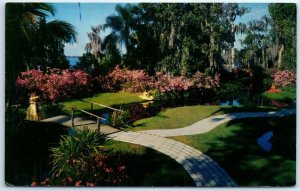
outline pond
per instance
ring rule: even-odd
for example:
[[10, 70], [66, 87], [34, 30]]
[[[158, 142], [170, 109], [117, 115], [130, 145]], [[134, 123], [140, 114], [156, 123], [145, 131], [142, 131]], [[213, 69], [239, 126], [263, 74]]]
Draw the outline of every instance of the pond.
[[269, 131], [265, 133], [257, 139], [257, 143], [264, 151], [269, 152], [271, 149], [273, 145], [272, 144], [270, 141], [273, 136], [273, 131]]

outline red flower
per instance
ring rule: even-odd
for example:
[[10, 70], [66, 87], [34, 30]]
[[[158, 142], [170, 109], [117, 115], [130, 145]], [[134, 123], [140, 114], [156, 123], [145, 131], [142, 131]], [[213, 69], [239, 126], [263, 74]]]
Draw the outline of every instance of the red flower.
[[125, 170], [126, 168], [124, 165], [120, 167], [119, 166], [119, 170], [120, 172]]
[[76, 188], [77, 187], [81, 186], [82, 181], [77, 181], [75, 184]]
[[86, 186], [90, 186], [91, 187], [95, 186], [95, 184], [91, 182], [86, 182]]
[[32, 186], [34, 187], [38, 185], [37, 184], [36, 182], [32, 182], [31, 185]]

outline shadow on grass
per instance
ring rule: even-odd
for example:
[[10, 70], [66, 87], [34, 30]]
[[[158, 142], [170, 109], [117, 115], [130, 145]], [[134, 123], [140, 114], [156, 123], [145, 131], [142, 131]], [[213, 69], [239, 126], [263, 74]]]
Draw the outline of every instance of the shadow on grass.
[[212, 113], [211, 112], [211, 117], [212, 116], [218, 113], [222, 113], [226, 114], [231, 113], [248, 112], [265, 112], [274, 111], [278, 111], [278, 109], [274, 107], [260, 106], [261, 107], [253, 106], [227, 106], [227, 107], [221, 106], [218, 110]]
[[67, 133], [63, 126], [57, 125], [59, 124], [42, 123], [25, 121], [23, 125], [16, 127], [6, 126], [5, 139], [5, 181], [13, 185], [19, 186], [30, 185], [32, 181], [40, 181], [47, 177], [51, 169], [49, 164], [50, 160], [50, 153], [49, 149], [57, 144], [60, 138], [60, 135]]
[[[209, 147], [206, 154], [218, 162], [240, 186], [295, 186], [296, 170], [296, 116], [289, 116], [291, 117], [277, 118], [263, 118], [265, 119], [252, 118], [240, 120], [234, 120], [224, 125], [223, 128], [232, 128], [229, 134], [225, 136], [219, 136], [214, 140], [208, 143]], [[264, 151], [257, 143], [257, 138], [269, 131], [273, 131], [274, 135], [271, 141], [273, 145], [269, 152]]]
[[[119, 145], [126, 148], [121, 148], [121, 153], [126, 169], [129, 179], [123, 183], [122, 186], [144, 186], [148, 187], [157, 186], [173, 186], [195, 186], [194, 182], [187, 172], [185, 171], [181, 165], [174, 160], [163, 154], [152, 149], [145, 147], [137, 146], [133, 144], [126, 143], [113, 141], [107, 144]], [[141, 149], [144, 151], [137, 151]], [[115, 150], [110, 152], [117, 152]], [[135, 149], [136, 146], [139, 149]]]

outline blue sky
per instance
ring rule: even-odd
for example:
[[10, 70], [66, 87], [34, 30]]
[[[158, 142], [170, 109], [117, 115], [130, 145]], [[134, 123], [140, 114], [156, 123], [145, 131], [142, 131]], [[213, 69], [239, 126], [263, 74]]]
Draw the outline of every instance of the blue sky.
[[[56, 14], [52, 17], [53, 16], [46, 18], [50, 21], [56, 19], [63, 20], [68, 22], [75, 26], [78, 33], [77, 39], [77, 43], [73, 44], [66, 44], [65, 49], [65, 54], [68, 56], [81, 56], [85, 52], [84, 49], [85, 45], [89, 40], [86, 34], [91, 31], [91, 26], [95, 26], [100, 24], [104, 24], [106, 17], [112, 14], [115, 14], [115, 3], [80, 3], [81, 11], [81, 19], [80, 21], [79, 3], [53, 3], [56, 9]], [[268, 3], [240, 3], [239, 6], [246, 7], [250, 9], [250, 13], [245, 14], [241, 17], [237, 17], [236, 23], [243, 22], [247, 22], [254, 19], [258, 19], [265, 15], [269, 15], [268, 10]], [[103, 33], [101, 35], [102, 38], [108, 34], [109, 30], [108, 29]], [[240, 48], [239, 40], [235, 44], [235, 48]], [[238, 35], [236, 39], [240, 39], [244, 36]]]

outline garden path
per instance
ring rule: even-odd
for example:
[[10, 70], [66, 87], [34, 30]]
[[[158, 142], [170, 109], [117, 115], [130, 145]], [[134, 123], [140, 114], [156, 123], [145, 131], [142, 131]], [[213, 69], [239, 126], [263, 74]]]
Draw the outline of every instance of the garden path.
[[278, 117], [297, 114], [296, 113], [296, 109], [284, 109], [280, 111], [264, 112], [251, 112], [233, 113], [215, 116], [210, 117], [199, 121], [189, 126], [183, 128], [173, 129], [148, 130], [142, 131], [143, 132], [149, 134], [157, 135], [163, 137], [169, 137], [176, 136], [189, 135], [202, 134], [208, 132], [218, 126], [224, 123], [234, 119], [250, 118], [255, 117]]
[[258, 117], [278, 117], [296, 114], [296, 109], [290, 109], [288, 110], [284, 110], [273, 112], [250, 112], [226, 114], [210, 117], [199, 121], [187, 127], [177, 129], [159, 130], [151, 130], [135, 132], [119, 132], [109, 135], [109, 138], [116, 140], [142, 145], [154, 149], [167, 155], [175, 160], [182, 165], [185, 170], [189, 173], [197, 186], [215, 186], [219, 187], [228, 186], [238, 186], [227, 173], [213, 160], [208, 156], [204, 154], [200, 151], [182, 143], [170, 139], [164, 138], [167, 137], [185, 135], [192, 135], [205, 133], [226, 122], [235, 119]]

